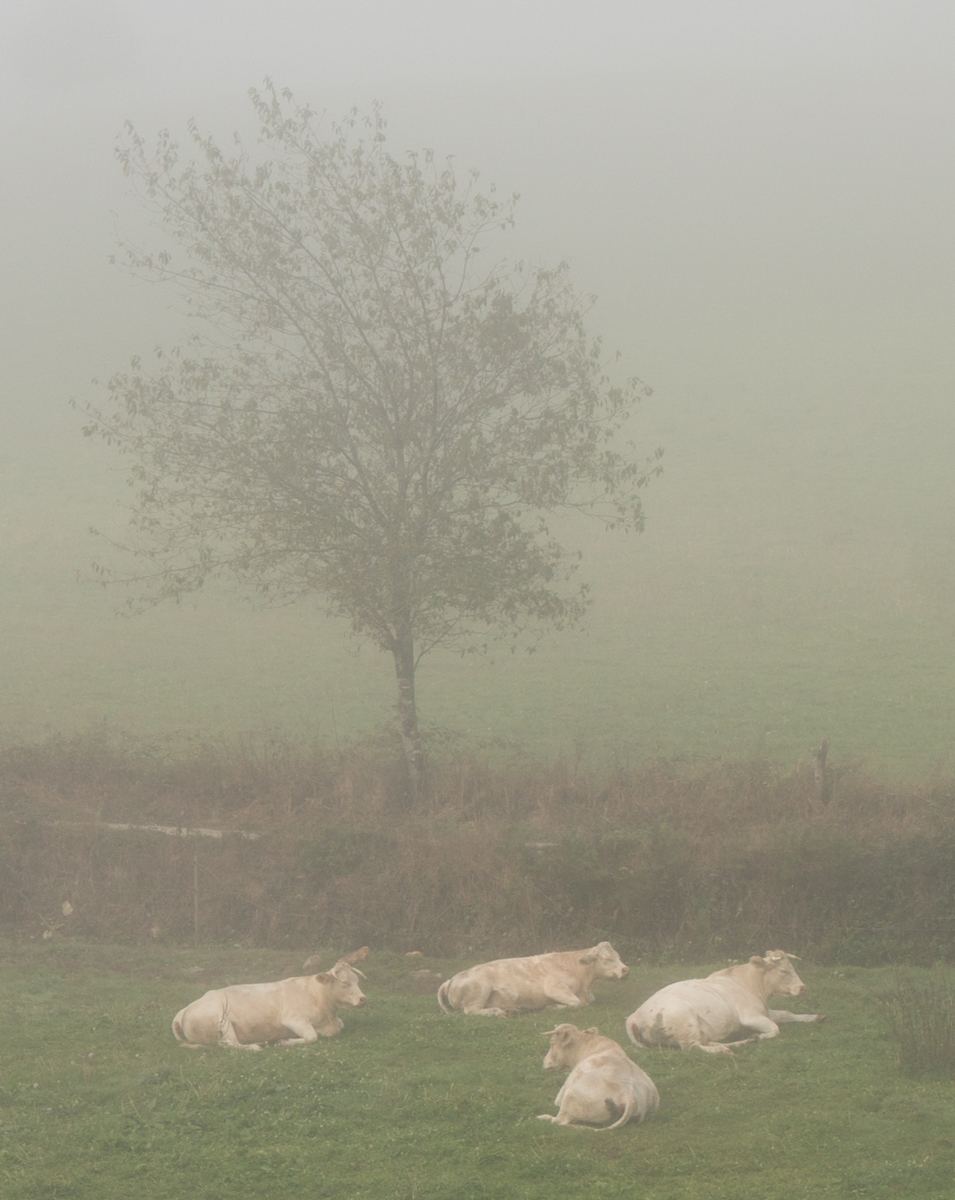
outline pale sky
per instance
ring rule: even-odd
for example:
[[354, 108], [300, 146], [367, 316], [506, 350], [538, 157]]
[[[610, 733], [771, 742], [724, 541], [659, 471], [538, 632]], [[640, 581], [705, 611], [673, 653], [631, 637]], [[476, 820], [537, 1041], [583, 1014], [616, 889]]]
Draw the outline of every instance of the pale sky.
[[[885, 327], [917, 326], [922, 357], [945, 359], [955, 298], [954, 4], [868, 0], [782, 5], [752, 0], [634, 0], [450, 3], [433, 0], [277, 0], [269, 5], [219, 0], [1, 0], [0, 8], [0, 129], [5, 147], [0, 199], [0, 335], [6, 404], [19, 420], [87, 387], [90, 377], [117, 369], [161, 334], [169, 301], [134, 285], [107, 263], [120, 229], [137, 220], [112, 154], [126, 119], [148, 136], [164, 126], [183, 133], [190, 116], [225, 139], [236, 127], [252, 133], [245, 91], [267, 76], [331, 117], [383, 100], [395, 151], [426, 145], [522, 196], [514, 251], [542, 262], [570, 258], [578, 285], [599, 295], [596, 323], [633, 370], [684, 393], [699, 379], [728, 372], [727, 389], [748, 372], [771, 384], [773, 345], [782, 374], [806, 357], [798, 340], [828, 337], [826, 370], [851, 376], [874, 340], [885, 354]], [[845, 323], [844, 343], [831, 332]]]
[[466, 2], [441, 0], [274, 0], [269, 5], [220, 0], [168, 0], [164, 3], [109, 0], [8, 0], [3, 7], [5, 91], [43, 93], [168, 97], [227, 88], [270, 72], [290, 82], [326, 88], [375, 86], [399, 82], [485, 84], [512, 78], [537, 79], [691, 69], [730, 71], [753, 65], [784, 71], [867, 64], [888, 69], [910, 53], [948, 67], [945, 39], [953, 30], [950, 4], [831, 0], [779, 6], [762, 0], [555, 0]]

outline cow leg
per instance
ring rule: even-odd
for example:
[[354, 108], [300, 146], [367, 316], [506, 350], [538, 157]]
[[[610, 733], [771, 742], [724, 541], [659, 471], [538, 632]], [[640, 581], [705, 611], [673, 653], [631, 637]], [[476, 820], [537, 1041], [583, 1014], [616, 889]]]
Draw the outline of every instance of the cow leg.
[[292, 1019], [284, 1022], [286, 1030], [295, 1036], [277, 1040], [274, 1044], [278, 1046], [288, 1046], [301, 1045], [316, 1041], [318, 1036], [311, 1023], [305, 1020], [298, 1020]]
[[537, 1118], [550, 1121], [556, 1125], [569, 1128], [599, 1132], [609, 1127], [606, 1126], [596, 1126], [573, 1120], [571, 1117], [559, 1114], [556, 1116], [551, 1116], [547, 1114], [541, 1114]]
[[224, 1047], [241, 1049], [253, 1051], [258, 1051], [262, 1049], [261, 1045], [256, 1043], [243, 1043], [238, 1040], [234, 1027], [227, 1014], [221, 1020], [219, 1026], [219, 1044]]
[[332, 1017], [328, 1023], [315, 1029], [316, 1035], [324, 1037], [331, 1037], [341, 1032], [344, 1027], [344, 1023], [341, 1018], [336, 1017]]
[[779, 1033], [779, 1027], [772, 1018], [777, 1014], [770, 1012], [768, 1016], [747, 1015], [741, 1023], [744, 1027], [754, 1030], [755, 1038], [750, 1038], [749, 1041], [775, 1038]]
[[476, 1005], [467, 1005], [463, 1008], [463, 1012], [467, 1015], [480, 1015], [487, 1016], [506, 1017], [509, 1015], [507, 1011], [498, 1007], [483, 1007]]
[[582, 1006], [584, 1002], [577, 994], [568, 988], [562, 988], [550, 985], [547, 989], [548, 1008], [577, 1007]]
[[689, 1043], [681, 1047], [684, 1049], [697, 1049], [708, 1053], [725, 1054], [732, 1054], [734, 1046], [744, 1045], [755, 1039], [748, 1039], [747, 1042], [728, 1043], [712, 1042], [697, 1042]]
[[786, 1023], [818, 1023], [825, 1019], [824, 1015], [818, 1014], [795, 1014], [791, 1012], [783, 1010], [768, 1010], [768, 1017], [778, 1025]]

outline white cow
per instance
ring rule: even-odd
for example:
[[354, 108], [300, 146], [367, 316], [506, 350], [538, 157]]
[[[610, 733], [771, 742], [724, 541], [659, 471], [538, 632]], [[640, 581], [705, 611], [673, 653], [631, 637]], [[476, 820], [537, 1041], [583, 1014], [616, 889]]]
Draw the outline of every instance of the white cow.
[[588, 950], [549, 953], [528, 957], [497, 960], [468, 968], [442, 983], [436, 995], [444, 1012], [462, 1011], [468, 1015], [507, 1016], [516, 1012], [538, 1010], [547, 1007], [577, 1007], [593, 1002], [592, 986], [596, 979], [624, 979], [630, 973], [608, 941], [604, 941]]
[[[798, 996], [807, 991], [785, 951], [768, 951], [764, 957], [752, 956], [748, 962], [719, 970], [704, 978], [673, 983], [654, 994], [626, 1020], [626, 1030], [633, 1043], [646, 1046], [677, 1046], [683, 1049], [695, 1048], [712, 1053], [732, 1053], [732, 1048], [778, 1036], [780, 1024], [795, 1022], [821, 1022], [825, 1016], [769, 1009], [767, 1000], [774, 994]], [[750, 1035], [735, 1041], [726, 1040], [744, 1031], [752, 1031]]]
[[341, 1031], [344, 1022], [334, 1014], [337, 1007], [366, 1005], [366, 998], [359, 988], [358, 977], [365, 977], [353, 964], [368, 955], [368, 948], [364, 947], [337, 962], [330, 972], [291, 978], [269, 983], [237, 985], [211, 990], [179, 1012], [172, 1022], [172, 1030], [183, 1047], [193, 1049], [218, 1042], [222, 1046], [259, 1051], [265, 1043], [283, 1046], [300, 1045], [317, 1040], [318, 1036], [331, 1037]]
[[551, 1036], [551, 1047], [543, 1062], [544, 1069], [570, 1069], [570, 1073], [556, 1097], [555, 1104], [559, 1109], [557, 1116], [542, 1114], [537, 1118], [565, 1126], [573, 1124], [616, 1129], [634, 1118], [639, 1122], [659, 1107], [659, 1092], [650, 1077], [630, 1059], [619, 1044], [608, 1037], [600, 1036], [596, 1028], [582, 1031], [572, 1024], [561, 1024], [544, 1036]]

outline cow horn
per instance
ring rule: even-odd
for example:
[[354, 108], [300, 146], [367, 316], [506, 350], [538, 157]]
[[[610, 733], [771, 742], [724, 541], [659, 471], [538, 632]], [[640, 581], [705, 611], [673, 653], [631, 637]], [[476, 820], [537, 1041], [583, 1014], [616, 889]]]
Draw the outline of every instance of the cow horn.
[[542, 1033], [542, 1036], [550, 1037], [557, 1033], [557, 1028], [555, 1027], [554, 1029]]

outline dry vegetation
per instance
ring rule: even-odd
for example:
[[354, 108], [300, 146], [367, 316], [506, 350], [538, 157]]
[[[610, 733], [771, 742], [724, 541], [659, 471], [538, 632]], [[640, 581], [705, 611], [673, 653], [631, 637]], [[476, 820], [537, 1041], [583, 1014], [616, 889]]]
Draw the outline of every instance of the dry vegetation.
[[[177, 748], [129, 741], [102, 730], [81, 737], [10, 746], [0, 753], [0, 928], [6, 932], [123, 940], [195, 938], [197, 878], [199, 938], [266, 945], [338, 942], [445, 953], [526, 951], [610, 937], [631, 955], [651, 960], [744, 955], [776, 945], [823, 960], [863, 964], [950, 960], [955, 890], [955, 783], [941, 778], [920, 787], [887, 787], [854, 766], [833, 770], [820, 798], [808, 763], [787, 774], [768, 762], [649, 765], [602, 776], [564, 760], [542, 765], [520, 755], [493, 758], [452, 744], [432, 748], [429, 792], [413, 806], [404, 797], [399, 749], [387, 735], [337, 750], [266, 737]], [[119, 823], [228, 831], [219, 838], [106, 828]]]

